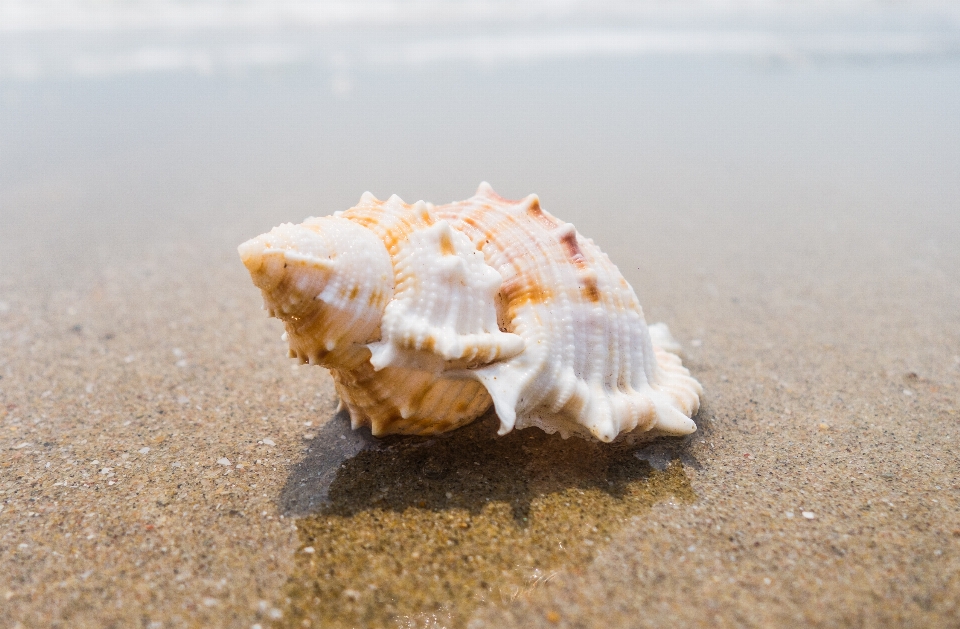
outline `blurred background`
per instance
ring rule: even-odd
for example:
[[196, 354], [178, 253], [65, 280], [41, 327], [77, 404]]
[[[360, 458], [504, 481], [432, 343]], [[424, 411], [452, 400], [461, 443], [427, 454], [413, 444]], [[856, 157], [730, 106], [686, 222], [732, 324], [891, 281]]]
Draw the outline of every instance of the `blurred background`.
[[[960, 4], [947, 2], [722, 0], [637, 1], [285, 0], [0, 0], [0, 225], [4, 275], [38, 273], [53, 282], [73, 271], [131, 259], [154, 244], [205, 243], [218, 255], [233, 256], [234, 244], [277, 223], [348, 208], [368, 189], [378, 196], [444, 202], [468, 197], [483, 179], [508, 198], [538, 192], [546, 209], [572, 222], [610, 251], [634, 283], [643, 264], [706, 268], [730, 260], [749, 261], [749, 250], [732, 251], [718, 234], [737, 229], [746, 242], [775, 240], [782, 231], [810, 230], [811, 244], [840, 230], [844, 238], [869, 237], [871, 225], [921, 213], [930, 220], [909, 222], [925, 243], [958, 213], [960, 153]], [[857, 244], [840, 239], [834, 249]]]

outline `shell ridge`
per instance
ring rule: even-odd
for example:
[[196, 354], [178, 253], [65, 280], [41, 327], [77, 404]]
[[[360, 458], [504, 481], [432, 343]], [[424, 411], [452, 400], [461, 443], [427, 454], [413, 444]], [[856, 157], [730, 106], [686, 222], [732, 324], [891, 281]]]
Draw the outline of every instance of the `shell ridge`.
[[[399, 248], [395, 263], [399, 286], [383, 314], [383, 339], [370, 345], [374, 367], [379, 370], [388, 365], [401, 366], [410, 356], [409, 352], [397, 350], [415, 350], [429, 352], [448, 361], [475, 360], [483, 364], [518, 354], [523, 350], [524, 342], [520, 336], [499, 331], [494, 301], [502, 279], [497, 271], [489, 266], [467, 237], [453, 230], [447, 221], [441, 220], [412, 233]], [[385, 345], [393, 345], [396, 349], [388, 351]]]

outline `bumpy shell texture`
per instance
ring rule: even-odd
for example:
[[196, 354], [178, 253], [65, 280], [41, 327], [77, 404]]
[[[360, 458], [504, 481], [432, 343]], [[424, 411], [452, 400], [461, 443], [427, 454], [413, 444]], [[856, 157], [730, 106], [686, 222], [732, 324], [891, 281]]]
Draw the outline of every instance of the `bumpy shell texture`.
[[329, 217], [307, 219], [300, 225], [284, 224], [239, 246], [240, 255], [256, 286], [262, 290], [266, 311], [284, 321], [291, 357], [329, 368], [354, 428], [368, 424], [374, 434], [436, 434], [470, 423], [493, 405], [501, 422], [500, 433], [530, 427], [609, 442], [622, 435], [682, 435], [694, 432], [702, 388], [672, 351], [678, 348], [663, 323], [648, 327], [635, 293], [608, 257], [591, 241], [541, 208], [536, 194], [516, 202], [499, 197], [485, 182], [471, 199], [439, 206], [421, 202], [408, 206], [395, 196], [381, 202], [367, 192], [356, 207]]

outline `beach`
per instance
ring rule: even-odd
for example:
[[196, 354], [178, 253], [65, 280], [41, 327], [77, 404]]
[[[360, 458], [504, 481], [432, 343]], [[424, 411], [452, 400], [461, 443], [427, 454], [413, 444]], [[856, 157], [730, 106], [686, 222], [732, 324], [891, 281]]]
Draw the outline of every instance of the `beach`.
[[[954, 55], [785, 57], [607, 53], [491, 63], [457, 57], [405, 66], [288, 66], [202, 73], [191, 71], [0, 79], [0, 549], [0, 616], [9, 627], [782, 627], [960, 627], [960, 119], [960, 65]], [[648, 322], [666, 322], [683, 347], [683, 361], [705, 389], [694, 435], [636, 446], [595, 444], [529, 429], [497, 438], [493, 413], [459, 431], [435, 438], [375, 438], [349, 428], [326, 370], [288, 359], [280, 322], [267, 317], [235, 247], [278, 224], [350, 208], [364, 192], [441, 203], [469, 197], [484, 179], [508, 199], [538, 193], [543, 207], [601, 245], [636, 291]]]

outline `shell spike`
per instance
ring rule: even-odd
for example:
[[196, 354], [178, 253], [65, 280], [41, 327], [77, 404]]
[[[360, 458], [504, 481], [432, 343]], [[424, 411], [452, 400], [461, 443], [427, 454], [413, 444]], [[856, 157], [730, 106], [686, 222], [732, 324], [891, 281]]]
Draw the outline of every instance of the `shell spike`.
[[410, 207], [411, 211], [415, 213], [418, 218], [425, 223], [429, 224], [433, 222], [430, 212], [432, 206], [421, 199], [415, 203]]
[[369, 191], [365, 191], [361, 196], [358, 206], [364, 206], [372, 205], [380, 201]]
[[656, 419], [652, 429], [664, 434], [679, 436], [683, 436], [694, 432], [697, 428], [695, 422], [689, 417], [675, 407], [675, 405], [666, 399], [659, 396], [652, 396], [656, 411]]
[[482, 181], [479, 185], [475, 194], [478, 197], [495, 198], [499, 196], [493, 189], [491, 185], [487, 181]]
[[519, 203], [525, 210], [531, 212], [535, 213], [540, 212], [540, 202], [538, 194], [531, 194], [522, 199]]
[[583, 415], [578, 422], [585, 426], [593, 436], [601, 442], [608, 443], [614, 440], [620, 431], [619, 426], [614, 420], [609, 399], [599, 382], [591, 387], [590, 401]]
[[393, 193], [386, 202], [389, 205], [406, 205], [404, 201], [397, 195]]
[[516, 423], [517, 417], [517, 408], [521, 395], [528, 383], [528, 378], [521, 377], [514, 373], [504, 364], [496, 364], [489, 367], [471, 370], [471, 376], [480, 382], [491, 396], [497, 416], [501, 420], [498, 435], [502, 436], [512, 431]]
[[388, 343], [377, 342], [366, 345], [371, 352], [370, 363], [375, 371], [379, 371], [388, 366], [398, 359], [398, 352], [394, 345]]

